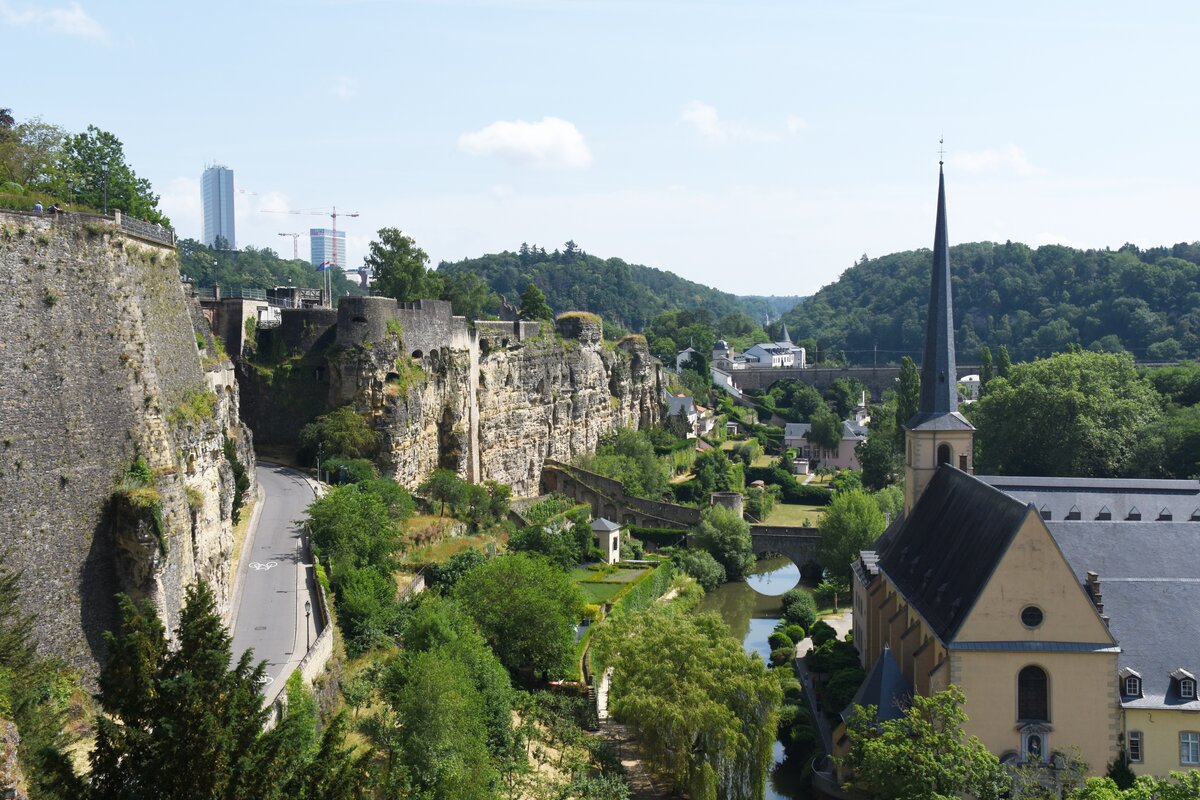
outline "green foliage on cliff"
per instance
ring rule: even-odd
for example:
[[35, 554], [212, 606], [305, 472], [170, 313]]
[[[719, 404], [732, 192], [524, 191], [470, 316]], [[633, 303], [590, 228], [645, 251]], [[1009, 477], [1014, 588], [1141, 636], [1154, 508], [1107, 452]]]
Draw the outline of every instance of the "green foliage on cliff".
[[[1139, 360], [1167, 360], [1200, 354], [1200, 243], [1141, 249], [1128, 244], [1117, 250], [1081, 250], [1053, 244], [1032, 249], [1023, 244], [982, 242], [951, 247], [955, 326], [959, 361], [978, 359], [982, 345], [1005, 345], [1014, 360], [1026, 361], [1060, 351], [1074, 342], [1094, 351], [1130, 350]], [[929, 250], [914, 250], [861, 261], [783, 317], [794, 334], [819, 338], [822, 352], [844, 353], [851, 363], [871, 364], [878, 344], [880, 363], [898, 361], [901, 355], [918, 356], [922, 350], [931, 258]]]
[[733, 312], [749, 312], [757, 318], [777, 305], [774, 298], [742, 298], [695, 283], [663, 270], [628, 263], [618, 258], [603, 259], [586, 253], [570, 241], [562, 249], [547, 253], [544, 248], [523, 244], [517, 252], [505, 251], [456, 262], [441, 262], [436, 273], [448, 277], [469, 274], [480, 275], [493, 290], [515, 306], [530, 283], [543, 292], [550, 308], [557, 313], [580, 309], [598, 314], [608, 322], [629, 330], [640, 331], [657, 315], [667, 310], [704, 308], [719, 316]]
[[119, 209], [135, 218], [168, 225], [170, 221], [158, 208], [159, 197], [147, 179], [138, 177], [126, 160], [123, 143], [112, 133], [89, 124], [84, 132], [73, 134], [60, 127], [35, 117], [18, 124], [9, 112], [0, 116], [0, 206], [28, 210], [38, 201], [46, 208], [55, 203], [62, 207], [101, 211]]

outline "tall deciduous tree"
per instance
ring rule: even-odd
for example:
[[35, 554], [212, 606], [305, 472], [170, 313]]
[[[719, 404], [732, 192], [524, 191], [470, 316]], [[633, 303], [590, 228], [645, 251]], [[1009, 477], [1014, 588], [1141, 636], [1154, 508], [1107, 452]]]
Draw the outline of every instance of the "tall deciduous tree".
[[1007, 378], [1012, 367], [1012, 362], [1006, 345], [999, 345], [996, 363], [996, 372], [997, 376]]
[[614, 666], [612, 709], [617, 720], [635, 727], [654, 764], [661, 766], [678, 789], [695, 798], [724, 798], [728, 800], [761, 799], [770, 765], [781, 694], [779, 683], [756, 655], [749, 657], [716, 614], [695, 615], [660, 603], [645, 612], [624, 615], [601, 626], [593, 641], [598, 663]]
[[542, 678], [566, 673], [574, 647], [574, 627], [578, 623], [584, 600], [579, 588], [559, 569], [543, 559], [521, 553], [514, 553], [492, 559], [462, 576], [453, 594], [479, 627], [488, 643], [504, 665], [514, 676], [528, 670]]
[[529, 283], [522, 293], [519, 310], [519, 314], [522, 319], [535, 320], [548, 320], [553, 319], [553, 313], [547, 302], [545, 294], [534, 283]]
[[855, 489], [848, 491], [835, 493], [830, 504], [820, 523], [820, 564], [841, 582], [849, 583], [852, 563], [862, 549], [867, 549], [878, 537], [885, 528], [884, 516], [877, 501], [863, 489]]
[[904, 715], [896, 719], [880, 721], [874, 719], [875, 706], [858, 707], [846, 724], [851, 747], [845, 762], [852, 770], [851, 786], [879, 800], [954, 800], [968, 793], [981, 800], [996, 800], [1007, 791], [1010, 782], [998, 761], [975, 736], [967, 737], [962, 729], [967, 718], [962, 709], [965, 697], [957, 687], [952, 686], [947, 690], [928, 697], [916, 695]]
[[78, 202], [96, 208], [103, 208], [106, 196], [108, 210], [119, 209], [133, 217], [169, 224], [169, 220], [158, 211], [159, 196], [155, 194], [149, 180], [139, 177], [126, 162], [122, 143], [114, 134], [89, 125], [85, 132], [66, 137], [59, 160], [54, 169], [50, 189], [57, 197], [76, 198]]
[[719, 505], [713, 505], [703, 511], [701, 523], [695, 530], [695, 544], [709, 553], [724, 567], [727, 579], [734, 580], [742, 578], [754, 563], [755, 559], [749, 525], [741, 516], [732, 510]]
[[1137, 472], [1136, 456], [1144, 433], [1160, 416], [1160, 399], [1152, 386], [1139, 375], [1129, 355], [1076, 351], [1014, 366], [1007, 379], [997, 378], [990, 384], [988, 394], [971, 408], [971, 417], [978, 429], [979, 470], [996, 474], [1115, 477]]
[[404, 302], [441, 297], [443, 288], [441, 276], [426, 268], [429, 258], [425, 251], [418, 246], [413, 238], [392, 227], [383, 227], [377, 233], [378, 238], [370, 243], [364, 262], [372, 275], [374, 288], [382, 294]]
[[982, 395], [988, 384], [994, 376], [993, 358], [990, 348], [985, 345], [981, 348], [980, 355], [980, 371], [979, 375], [980, 381], [980, 394]]
[[917, 412], [920, 406], [920, 374], [913, 360], [907, 356], [903, 356], [901, 363], [896, 395], [896, 434], [897, 448], [903, 451], [904, 445], [905, 427], [909, 421]]

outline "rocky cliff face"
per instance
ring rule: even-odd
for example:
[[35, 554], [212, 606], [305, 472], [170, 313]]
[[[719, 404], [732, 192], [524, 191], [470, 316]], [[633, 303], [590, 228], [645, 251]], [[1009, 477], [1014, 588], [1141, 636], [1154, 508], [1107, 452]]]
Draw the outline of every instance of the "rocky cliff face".
[[407, 487], [414, 488], [435, 468], [449, 468], [476, 482], [490, 479], [512, 485], [515, 496], [536, 494], [544, 459], [570, 460], [576, 454], [594, 451], [599, 439], [621, 427], [645, 427], [658, 422], [665, 376], [641, 337], [631, 337], [615, 347], [601, 341], [599, 320], [587, 314], [561, 319], [559, 336], [548, 330], [527, 338], [484, 331], [459, 341], [457, 347], [428, 348], [397, 326], [388, 334], [375, 336], [336, 352], [330, 392], [333, 406], [350, 402], [370, 410], [383, 440], [382, 462], [386, 471]]
[[39, 648], [93, 674], [103, 657], [102, 632], [113, 624], [114, 592], [152, 599], [170, 630], [176, 625], [186, 585], [202, 577], [225, 604], [230, 593], [234, 472], [224, 446], [254, 474], [250, 435], [240, 424], [232, 365], [218, 352], [197, 305], [183, 291], [173, 250], [118, 233], [103, 222], [69, 216], [60, 221], [0, 213], [0, 387], [0, 510], [0, 533], [9, 566], [23, 572], [23, 605], [36, 618]]

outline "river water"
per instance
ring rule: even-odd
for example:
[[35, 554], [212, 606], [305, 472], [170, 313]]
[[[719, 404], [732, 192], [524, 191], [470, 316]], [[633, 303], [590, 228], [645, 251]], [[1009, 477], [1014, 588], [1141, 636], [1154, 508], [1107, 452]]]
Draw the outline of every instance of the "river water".
[[[758, 561], [745, 581], [724, 584], [704, 597], [699, 607], [701, 611], [714, 611], [720, 614], [732, 631], [742, 642], [747, 653], [759, 653], [765, 662], [769, 660], [770, 650], [768, 638], [781, 616], [781, 595], [798, 585], [800, 580], [799, 569], [789, 558], [779, 557]], [[776, 766], [767, 784], [763, 800], [798, 800], [809, 797], [805, 790], [794, 786], [797, 767], [785, 760], [782, 745], [776, 741], [774, 748]]]

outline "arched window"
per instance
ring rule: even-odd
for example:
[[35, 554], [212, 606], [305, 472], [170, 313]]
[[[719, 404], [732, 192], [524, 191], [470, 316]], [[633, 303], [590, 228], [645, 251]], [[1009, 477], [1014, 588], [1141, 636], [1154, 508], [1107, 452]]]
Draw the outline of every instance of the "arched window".
[[1027, 666], [1021, 670], [1018, 676], [1018, 719], [1022, 721], [1048, 721], [1048, 680], [1045, 671], [1035, 666]]
[[944, 443], [938, 446], [937, 455], [937, 465], [947, 464], [951, 462], [952, 454], [950, 445]]

